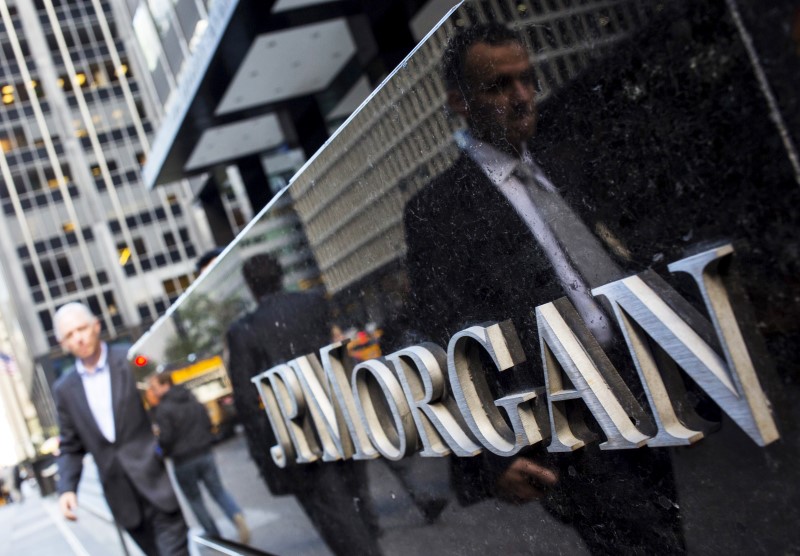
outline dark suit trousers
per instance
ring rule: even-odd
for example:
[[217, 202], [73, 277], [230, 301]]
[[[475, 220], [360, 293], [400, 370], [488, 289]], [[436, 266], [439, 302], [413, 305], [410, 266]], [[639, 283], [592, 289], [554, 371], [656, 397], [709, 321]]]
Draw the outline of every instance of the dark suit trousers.
[[136, 527], [126, 530], [147, 556], [188, 556], [188, 531], [180, 509], [171, 513], [164, 512], [137, 493], [137, 501], [139, 505], [143, 521]]

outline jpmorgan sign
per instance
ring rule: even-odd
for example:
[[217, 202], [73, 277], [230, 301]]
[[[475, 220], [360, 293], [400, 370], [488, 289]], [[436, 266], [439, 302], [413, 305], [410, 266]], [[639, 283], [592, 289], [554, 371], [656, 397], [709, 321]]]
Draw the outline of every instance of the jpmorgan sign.
[[605, 436], [601, 449], [623, 449], [688, 445], [704, 438], [702, 420], [690, 410], [679, 369], [712, 399], [754, 442], [763, 447], [780, 437], [721, 276], [720, 264], [734, 252], [729, 244], [670, 264], [670, 272], [687, 274], [699, 288], [710, 321], [651, 270], [593, 289], [593, 296], [603, 296], [613, 310], [647, 398], [649, 412], [643, 408], [568, 299], [562, 298], [535, 308], [545, 385], [494, 399], [486, 374], [504, 373], [527, 359], [511, 321], [482, 323], [453, 334], [445, 350], [434, 343], [422, 343], [348, 368], [345, 343], [338, 342], [260, 373], [251, 380], [258, 389], [277, 441], [270, 452], [277, 465], [380, 457], [398, 461], [420, 446], [422, 457], [475, 456], [484, 449], [501, 456], [512, 456], [527, 446], [546, 441], [549, 452], [575, 451], [593, 440], [578, 412], [567, 411], [565, 404], [582, 399]]

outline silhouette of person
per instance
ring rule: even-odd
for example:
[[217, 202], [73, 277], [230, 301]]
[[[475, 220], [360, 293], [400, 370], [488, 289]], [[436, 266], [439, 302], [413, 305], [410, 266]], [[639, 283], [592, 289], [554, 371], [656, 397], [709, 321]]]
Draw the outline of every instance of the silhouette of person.
[[[273, 462], [269, 450], [275, 443], [275, 437], [256, 389], [250, 379], [265, 370], [299, 356], [314, 353], [329, 343], [331, 327], [327, 300], [321, 291], [296, 292], [284, 291], [282, 286], [283, 272], [276, 257], [266, 253], [253, 256], [243, 264], [242, 274], [258, 306], [231, 325], [226, 336], [228, 360], [227, 365], [233, 388], [235, 409], [244, 427], [250, 452], [272, 494], [293, 494], [301, 505], [331, 550], [338, 554], [351, 553], [355, 546], [362, 554], [379, 554], [377, 539], [367, 508], [360, 501], [366, 500], [364, 493], [367, 486], [364, 462], [352, 461], [302, 464], [290, 464], [282, 469]], [[332, 504], [330, 500], [347, 500], [342, 504]]]
[[[449, 108], [464, 119], [468, 128], [461, 137], [461, 154], [453, 165], [426, 185], [406, 206], [404, 217], [411, 302], [418, 329], [445, 346], [450, 335], [473, 323], [511, 318], [529, 355], [538, 353], [534, 307], [566, 295], [598, 342], [610, 350], [619, 340], [603, 306], [591, 296], [591, 288], [624, 277], [622, 260], [607, 245], [593, 230], [593, 226], [573, 209], [571, 195], [581, 192], [581, 175], [555, 153], [548, 153], [549, 159], [538, 157], [533, 142], [537, 131], [536, 74], [523, 38], [501, 24], [487, 23], [460, 30], [448, 43], [442, 64]], [[454, 485], [463, 503], [492, 495], [521, 503], [539, 499], [553, 514], [574, 525], [594, 551], [607, 551], [612, 543], [632, 549], [684, 550], [675, 510], [658, 506], [654, 492], [675, 499], [667, 455], [646, 449], [630, 454], [597, 454], [594, 446], [566, 456], [546, 453], [540, 443], [511, 459], [488, 455], [453, 461]], [[493, 392], [508, 392], [543, 384], [540, 373], [530, 362], [522, 368], [485, 378]], [[625, 486], [616, 485], [613, 478], [627, 473]], [[609, 497], [598, 501], [602, 487], [608, 489]], [[612, 504], [612, 491], [621, 506]]]

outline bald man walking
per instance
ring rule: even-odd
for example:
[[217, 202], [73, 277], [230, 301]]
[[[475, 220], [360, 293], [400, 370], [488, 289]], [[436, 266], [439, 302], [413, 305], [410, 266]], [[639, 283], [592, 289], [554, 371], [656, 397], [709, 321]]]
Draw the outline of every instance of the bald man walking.
[[63, 376], [54, 387], [61, 436], [58, 487], [60, 508], [66, 519], [75, 520], [78, 503], [76, 493], [81, 474], [83, 457], [87, 452], [92, 454], [96, 463], [107, 502], [117, 523], [125, 529], [146, 554], [168, 556], [188, 554], [186, 525], [166, 471], [155, 450], [156, 442], [127, 360], [125, 349], [118, 346], [110, 347], [100, 340], [101, 323], [85, 305], [71, 303], [61, 307], [54, 315], [55, 334], [63, 348], [76, 357], [76, 371]]

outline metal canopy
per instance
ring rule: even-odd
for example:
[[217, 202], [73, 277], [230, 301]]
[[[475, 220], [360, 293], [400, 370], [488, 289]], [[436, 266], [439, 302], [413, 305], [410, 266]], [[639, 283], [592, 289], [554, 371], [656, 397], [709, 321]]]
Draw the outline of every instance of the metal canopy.
[[294, 132], [281, 126], [287, 121], [280, 115], [287, 103], [323, 90], [355, 55], [356, 50], [346, 18], [357, 13], [357, 7], [352, 2], [320, 2], [259, 0], [224, 0], [213, 3], [209, 16], [209, 25], [182, 74], [174, 99], [160, 125], [142, 173], [144, 183], [149, 188], [201, 173], [220, 163], [233, 163], [239, 157], [281, 146]]

